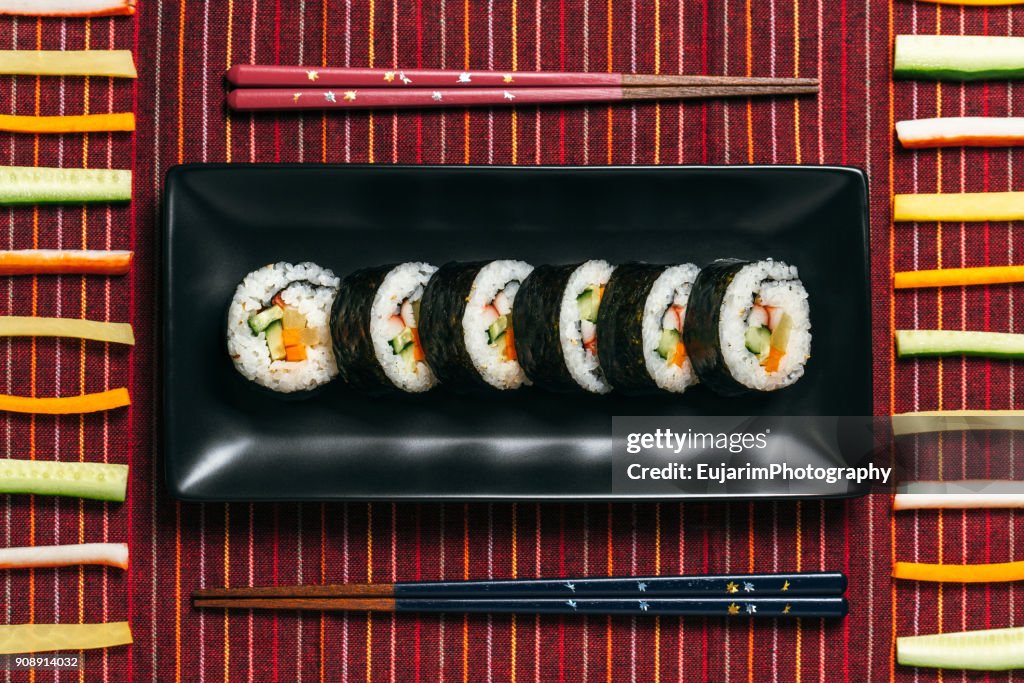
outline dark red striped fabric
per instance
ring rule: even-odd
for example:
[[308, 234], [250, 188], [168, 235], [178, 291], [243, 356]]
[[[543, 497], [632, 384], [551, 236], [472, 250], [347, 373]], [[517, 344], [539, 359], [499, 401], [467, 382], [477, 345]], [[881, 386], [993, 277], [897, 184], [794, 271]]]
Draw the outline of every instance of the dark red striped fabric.
[[[135, 199], [131, 206], [0, 211], [0, 247], [135, 248], [133, 275], [111, 280], [72, 277], [0, 279], [0, 313], [77, 316], [133, 322], [140, 342], [132, 351], [69, 341], [0, 340], [0, 392], [51, 397], [128, 385], [135, 400], [130, 410], [83, 418], [0, 415], [0, 455], [10, 457], [131, 463], [130, 499], [123, 506], [15, 496], [0, 499], [0, 536], [6, 546], [108, 540], [131, 543], [131, 571], [67, 569], [5, 574], [0, 579], [0, 607], [6, 623], [131, 620], [135, 646], [85, 654], [82, 674], [62, 673], [59, 680], [162, 681], [577, 681], [939, 680], [935, 673], [901, 668], [891, 662], [895, 635], [1024, 624], [1024, 604], [1012, 586], [944, 587], [891, 583], [891, 559], [1001, 561], [1017, 557], [1024, 516], [1008, 512], [891, 514], [888, 497], [797, 504], [195, 505], [175, 503], [163, 492], [158, 436], [158, 202], [163, 175], [169, 165], [197, 161], [562, 164], [847, 164], [866, 169], [871, 180], [875, 411], [970, 407], [1017, 408], [1021, 380], [1013, 362], [892, 361], [891, 326], [1013, 330], [1024, 298], [1016, 286], [891, 294], [892, 270], [1012, 262], [1023, 247], [1019, 233], [1004, 224], [890, 226], [890, 193], [1018, 188], [1024, 155], [1001, 150], [895, 151], [891, 123], [914, 116], [1018, 113], [1021, 86], [890, 83], [890, 44], [894, 32], [1011, 34], [1024, 18], [1020, 10], [939, 7], [907, 0], [632, 0], [410, 0], [223, 0], [219, 2], [140, 0], [137, 17], [98, 20], [0, 19], [0, 49], [134, 48], [141, 76], [135, 84], [98, 79], [0, 78], [2, 113], [137, 111], [137, 134], [40, 137], [0, 134], [0, 156], [5, 164], [135, 168]], [[761, 623], [685, 620], [257, 614], [194, 611], [186, 598], [198, 586], [338, 581], [786, 570], [841, 569], [850, 575], [851, 616], [843, 622]], [[818, 99], [475, 111], [229, 116], [224, 110], [224, 71], [236, 62], [820, 76], [824, 90]], [[937, 451], [937, 465], [951, 477], [980, 456], [951, 437]], [[3, 674], [9, 680], [56, 680], [54, 673]]]

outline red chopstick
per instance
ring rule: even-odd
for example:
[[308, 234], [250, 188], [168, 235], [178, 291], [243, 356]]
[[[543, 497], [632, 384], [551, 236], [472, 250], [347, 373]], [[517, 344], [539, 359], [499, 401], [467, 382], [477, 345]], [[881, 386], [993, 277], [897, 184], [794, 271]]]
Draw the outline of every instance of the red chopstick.
[[235, 111], [389, 109], [586, 103], [673, 99], [692, 99], [814, 94], [819, 91], [817, 85], [800, 85], [788, 87], [764, 85], [714, 85], [709, 86], [655, 87], [630, 87], [608, 86], [603, 87], [495, 88], [413, 88], [400, 90], [385, 88], [292, 89], [276, 88], [239, 88], [228, 93], [228, 104]]
[[573, 72], [534, 72], [425, 69], [396, 69], [260, 65], [241, 64], [233, 66], [226, 75], [232, 85], [242, 88], [397, 88], [449, 88], [630, 87], [732, 86], [818, 86], [818, 79], [688, 75], [669, 75]]

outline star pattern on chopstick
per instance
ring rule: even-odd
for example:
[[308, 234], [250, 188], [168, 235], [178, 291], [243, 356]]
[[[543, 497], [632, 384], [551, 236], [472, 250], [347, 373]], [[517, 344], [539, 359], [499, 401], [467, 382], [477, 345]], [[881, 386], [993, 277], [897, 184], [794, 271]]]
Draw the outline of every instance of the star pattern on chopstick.
[[646, 600], [643, 600], [639, 601], [639, 608], [643, 611], [647, 612], [649, 608], [649, 604]]
[[503, 94], [504, 99], [509, 100], [514, 100], [516, 96], [512, 93], [506, 90]]
[[746, 607], [746, 613], [749, 614], [755, 614], [757, 611], [757, 607], [755, 604], [751, 603], [747, 603], [745, 607]]
[[566, 588], [573, 592], [575, 592], [576, 587], [574, 582], [567, 582], [563, 584]]
[[293, 94], [293, 102], [297, 103], [299, 100], [302, 94], [297, 92]]
[[755, 590], [753, 583], [749, 582], [744, 582], [743, 587], [744, 591], [747, 592], [754, 592]]
[[638, 582], [637, 586], [639, 592], [646, 592], [648, 585], [646, 582]]
[[782, 612], [783, 614], [787, 614], [789, 613], [791, 609], [791, 605], [790, 604], [786, 604], [783, 609]]
[[739, 614], [740, 608], [736, 603], [730, 603], [727, 608], [729, 615], [735, 615]]
[[336, 95], [333, 91], [328, 91], [324, 93], [324, 97], [327, 102], [335, 103], [337, 102]]
[[357, 97], [357, 93], [354, 89], [349, 91], [346, 91], [343, 95], [343, 99], [347, 101], [355, 101]]
[[731, 594], [737, 593], [740, 587], [734, 582], [730, 581], [726, 587], [726, 591]]
[[568, 607], [569, 607], [575, 611], [576, 609], [577, 611], [577, 602], [573, 600], [568, 600], [566, 603]]
[[404, 73], [405, 72], [399, 72], [398, 75], [399, 80], [404, 84], [408, 85], [412, 83], [412, 80], [407, 77]]
[[458, 78], [457, 83], [471, 83], [471, 74], [468, 72], [461, 72]]
[[786, 580], [783, 585], [781, 589], [782, 592], [785, 592], [789, 590], [790, 586], [790, 581]]
[[306, 73], [309, 81], [314, 82], [319, 79], [319, 75], [318, 71], [314, 70], [308, 70]]
[[442, 93], [439, 91], [433, 91], [431, 95], [431, 99], [434, 101], [442, 101], [443, 97]]
[[507, 73], [503, 75], [503, 79], [504, 83], [512, 83], [513, 81], [513, 75], [509, 73]]
[[396, 75], [394, 71], [386, 71], [383, 76], [384, 81], [390, 83], [394, 81]]

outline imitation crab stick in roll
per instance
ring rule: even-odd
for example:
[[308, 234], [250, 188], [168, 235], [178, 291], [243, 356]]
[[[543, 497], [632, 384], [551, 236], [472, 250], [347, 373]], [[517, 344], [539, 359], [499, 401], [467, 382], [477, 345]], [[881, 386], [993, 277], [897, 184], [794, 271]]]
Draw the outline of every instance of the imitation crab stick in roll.
[[109, 566], [124, 569], [128, 568], [129, 553], [127, 543], [86, 543], [81, 544], [1, 548], [0, 553], [0, 569], [46, 568], [85, 565]]
[[129, 273], [133, 254], [131, 251], [70, 250], [41, 250], [22, 250], [0, 251], [0, 276], [26, 275], [64, 274], [99, 275], [123, 275]]

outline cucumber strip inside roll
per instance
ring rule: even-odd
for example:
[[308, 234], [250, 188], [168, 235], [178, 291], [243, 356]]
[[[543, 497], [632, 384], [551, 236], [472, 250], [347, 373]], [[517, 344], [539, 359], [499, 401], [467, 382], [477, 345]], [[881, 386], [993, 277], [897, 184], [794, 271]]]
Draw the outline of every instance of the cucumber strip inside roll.
[[228, 350], [238, 372], [251, 381], [279, 393], [309, 391], [329, 382], [337, 376], [338, 370], [329, 335], [329, 314], [340, 282], [331, 271], [310, 263], [293, 264], [277, 262], [250, 273], [237, 288], [229, 309], [227, 337]]
[[392, 388], [411, 393], [427, 391], [437, 384], [436, 377], [426, 361], [419, 329], [421, 301], [427, 284], [437, 269], [429, 264], [415, 262], [356, 271], [342, 281], [333, 313], [332, 328], [335, 350], [341, 374], [354, 387], [368, 391], [376, 391]]
[[750, 390], [771, 391], [792, 385], [803, 376], [811, 345], [810, 311], [807, 293], [794, 266], [771, 260], [753, 263], [726, 258], [713, 263], [701, 271], [693, 288], [685, 321], [684, 342], [701, 380], [719, 393], [734, 395]]
[[425, 294], [423, 323], [428, 361], [442, 382], [456, 389], [488, 387], [504, 390], [515, 389], [528, 382], [517, 359], [512, 320], [512, 313], [521, 284], [533, 269], [528, 263], [512, 260], [500, 260], [491, 262], [453, 263], [444, 265], [433, 278]]

